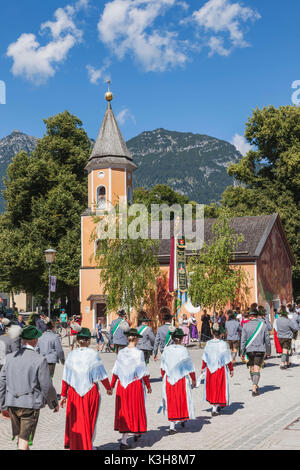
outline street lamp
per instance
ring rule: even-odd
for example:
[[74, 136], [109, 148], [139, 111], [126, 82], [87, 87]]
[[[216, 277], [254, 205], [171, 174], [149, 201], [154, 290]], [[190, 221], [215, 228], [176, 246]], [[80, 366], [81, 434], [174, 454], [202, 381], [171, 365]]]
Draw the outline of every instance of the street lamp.
[[50, 248], [50, 249], [45, 250], [44, 255], [45, 253], [46, 261], [49, 266], [49, 276], [48, 295], [48, 317], [51, 318], [51, 266], [53, 262], [54, 264], [56, 254], [56, 250]]

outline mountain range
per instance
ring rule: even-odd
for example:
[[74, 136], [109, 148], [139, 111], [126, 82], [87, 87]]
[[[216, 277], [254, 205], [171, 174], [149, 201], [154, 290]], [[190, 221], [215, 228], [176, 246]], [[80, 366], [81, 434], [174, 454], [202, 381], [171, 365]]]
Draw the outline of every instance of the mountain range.
[[[223, 192], [227, 186], [234, 183], [233, 178], [228, 175], [226, 170], [230, 163], [237, 163], [242, 156], [233, 145], [225, 141], [205, 135], [156, 129], [152, 131], [146, 131], [131, 139], [127, 143], [128, 148], [132, 155], [134, 160], [138, 167], [134, 174], [134, 187], [143, 187], [148, 189], [157, 184], [165, 184], [171, 187], [176, 191], [188, 196], [190, 200], [206, 204], [219, 201]], [[30, 153], [34, 150], [38, 139], [25, 134], [15, 129], [10, 135], [0, 140], [0, 190], [4, 190], [3, 178], [6, 174], [7, 167], [18, 152], [24, 150]], [[0, 194], [0, 214], [4, 209], [4, 199]]]

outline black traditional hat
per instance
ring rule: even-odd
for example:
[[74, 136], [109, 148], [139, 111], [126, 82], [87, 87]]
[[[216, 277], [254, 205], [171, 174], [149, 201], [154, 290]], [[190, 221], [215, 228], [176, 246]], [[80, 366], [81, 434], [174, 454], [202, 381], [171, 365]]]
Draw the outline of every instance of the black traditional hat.
[[125, 310], [121, 309], [123, 310], [120, 310], [116, 313], [121, 317], [127, 316], [126, 315], [126, 314]]
[[161, 317], [162, 315], [163, 321], [167, 321], [172, 319], [172, 316], [171, 311], [168, 306], [163, 306], [162, 308], [161, 306], [160, 313]]
[[140, 338], [142, 338], [142, 335], [139, 334], [137, 329], [133, 328], [131, 328], [127, 331], [123, 333], [127, 336], [136, 336]]

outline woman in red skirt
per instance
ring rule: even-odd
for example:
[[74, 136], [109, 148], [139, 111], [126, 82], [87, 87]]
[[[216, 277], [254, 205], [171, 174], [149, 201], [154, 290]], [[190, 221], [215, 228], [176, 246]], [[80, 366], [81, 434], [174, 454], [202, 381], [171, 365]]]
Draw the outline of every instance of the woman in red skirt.
[[116, 394], [115, 423], [114, 429], [123, 434], [120, 446], [121, 451], [131, 447], [127, 444], [128, 433], [135, 433], [135, 442], [144, 433], [147, 431], [147, 420], [145, 402], [145, 386], [150, 394], [152, 391], [149, 378], [150, 375], [145, 363], [143, 351], [136, 348], [138, 341], [141, 336], [136, 329], [132, 328], [125, 333], [128, 339], [128, 346], [119, 351], [115, 365], [112, 372], [113, 374], [111, 385], [112, 390], [119, 379]]
[[106, 371], [98, 353], [89, 347], [91, 339], [91, 333], [89, 329], [78, 326], [77, 333], [77, 340], [79, 347], [70, 352], [68, 356], [65, 364], [63, 376], [60, 406], [63, 408], [67, 401], [65, 436], [65, 448], [72, 450], [91, 450], [95, 449], [93, 443], [96, 437], [97, 420], [99, 415], [100, 405], [100, 392], [99, 385], [100, 380], [106, 389], [108, 394], [112, 395], [110, 385]]
[[213, 405], [212, 412], [212, 416], [219, 416], [221, 408], [230, 404], [229, 389], [229, 370], [231, 378], [233, 375], [233, 366], [231, 360], [231, 354], [227, 344], [225, 341], [220, 340], [219, 324], [214, 324], [212, 329], [213, 337], [206, 345], [203, 356], [202, 371], [205, 375], [204, 399]]
[[185, 335], [182, 329], [179, 328], [174, 330], [171, 334], [174, 344], [166, 347], [163, 352], [161, 360], [161, 371], [163, 378], [163, 393], [162, 408], [164, 412], [168, 417], [170, 424], [169, 435], [176, 434], [175, 426], [176, 422], [180, 422], [183, 428], [186, 421], [195, 418], [194, 413], [194, 408], [192, 396], [192, 387], [196, 387], [196, 381], [195, 370], [187, 348], [181, 344]]
[[273, 326], [274, 332], [274, 342], [276, 350], [277, 355], [279, 358], [283, 352], [283, 351], [279, 342], [278, 336], [277, 333], [277, 319], [275, 318]]

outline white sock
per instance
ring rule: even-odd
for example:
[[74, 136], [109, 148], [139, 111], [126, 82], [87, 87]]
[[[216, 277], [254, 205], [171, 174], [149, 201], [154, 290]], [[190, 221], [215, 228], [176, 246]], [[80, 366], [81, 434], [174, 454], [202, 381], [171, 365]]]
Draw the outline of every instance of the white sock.
[[218, 408], [218, 406], [220, 405], [216, 404], [214, 405], [213, 406], [212, 412], [213, 410], [213, 412], [217, 412]]
[[177, 423], [173, 422], [170, 422], [170, 430], [175, 430], [175, 424]]
[[127, 445], [128, 433], [124, 433], [122, 437], [122, 444], [123, 444]]

